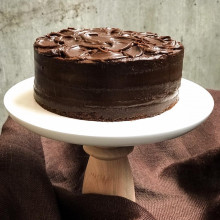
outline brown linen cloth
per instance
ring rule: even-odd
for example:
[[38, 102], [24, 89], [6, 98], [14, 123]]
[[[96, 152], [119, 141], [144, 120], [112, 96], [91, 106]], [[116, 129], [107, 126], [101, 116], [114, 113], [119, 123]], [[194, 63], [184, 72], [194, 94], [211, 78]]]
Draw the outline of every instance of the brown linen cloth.
[[159, 143], [142, 146], [136, 146], [129, 157], [134, 179], [137, 203], [135, 203], [120, 197], [89, 194], [85, 195], [81, 194], [83, 178], [88, 158], [81, 146], [69, 144], [48, 139], [33, 133], [19, 125], [9, 118], [4, 125], [0, 139], [0, 219], [37, 220], [45, 219], [49, 220], [66, 219], [103, 219], [130, 220], [134, 219], [155, 220], [194, 220], [201, 219], [220, 220], [220, 91], [209, 90], [215, 100], [215, 108], [208, 120], [194, 130], [181, 137]]

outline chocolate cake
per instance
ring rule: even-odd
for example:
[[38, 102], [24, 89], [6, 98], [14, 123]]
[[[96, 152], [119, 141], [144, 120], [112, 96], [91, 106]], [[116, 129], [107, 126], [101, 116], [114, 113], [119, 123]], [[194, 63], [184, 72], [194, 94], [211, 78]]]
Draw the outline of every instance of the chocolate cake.
[[42, 107], [50, 111], [61, 115], [78, 119], [101, 121], [118, 121], [138, 119], [155, 116], [173, 107], [178, 102], [178, 91], [181, 81], [184, 49], [181, 43], [171, 39], [171, 36], [159, 36], [155, 33], [147, 32], [124, 31], [116, 28], [107, 28], [79, 29], [69, 28], [57, 32], [53, 32], [45, 36], [37, 38], [34, 44], [35, 74], [34, 87], [34, 98]]

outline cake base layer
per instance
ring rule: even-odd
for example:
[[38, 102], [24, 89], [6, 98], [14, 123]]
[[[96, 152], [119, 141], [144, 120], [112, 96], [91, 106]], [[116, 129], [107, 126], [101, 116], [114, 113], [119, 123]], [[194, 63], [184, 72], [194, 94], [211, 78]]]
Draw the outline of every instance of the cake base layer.
[[124, 121], [140, 119], [148, 117], [152, 117], [160, 114], [172, 108], [178, 101], [178, 94], [164, 102], [160, 103], [150, 104], [144, 104], [136, 106], [132, 106], [102, 107], [93, 106], [95, 107], [86, 107], [68, 106], [59, 104], [52, 100], [48, 100], [48, 99], [38, 95], [38, 94], [35, 90], [34, 97], [37, 103], [45, 109], [51, 112], [64, 116], [83, 120], [98, 121], [107, 121], [111, 122], [116, 121]]

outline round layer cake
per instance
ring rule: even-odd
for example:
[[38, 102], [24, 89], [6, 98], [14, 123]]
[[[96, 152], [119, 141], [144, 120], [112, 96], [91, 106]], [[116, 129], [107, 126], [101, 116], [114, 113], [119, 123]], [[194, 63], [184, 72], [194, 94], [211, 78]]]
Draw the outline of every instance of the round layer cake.
[[183, 45], [167, 36], [159, 36], [155, 33], [147, 32], [124, 31], [119, 29], [113, 28], [78, 29], [70, 28], [57, 32], [53, 32], [45, 36], [37, 38], [34, 44], [35, 74], [34, 89], [34, 96], [36, 101], [44, 108], [50, 111], [61, 115], [78, 119], [100, 121], [118, 121], [139, 119], [158, 115], [171, 108], [178, 102], [178, 91], [181, 81], [184, 50]]

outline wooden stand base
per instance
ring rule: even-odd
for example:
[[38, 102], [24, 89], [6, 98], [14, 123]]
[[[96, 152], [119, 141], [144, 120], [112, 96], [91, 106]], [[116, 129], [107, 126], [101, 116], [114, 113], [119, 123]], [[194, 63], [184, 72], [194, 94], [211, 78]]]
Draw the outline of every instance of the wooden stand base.
[[124, 197], [133, 201], [135, 201], [135, 197], [134, 184], [132, 175], [127, 155], [133, 151], [133, 147], [128, 147], [106, 148], [87, 146], [83, 146], [85, 152], [89, 154], [90, 156], [87, 166], [84, 179], [83, 188], [83, 194], [89, 193], [93, 193], [109, 195], [115, 195]]

